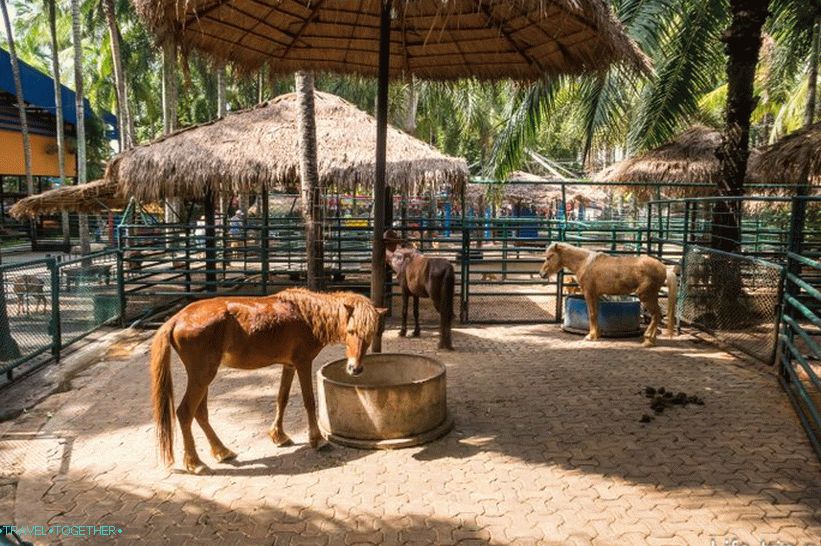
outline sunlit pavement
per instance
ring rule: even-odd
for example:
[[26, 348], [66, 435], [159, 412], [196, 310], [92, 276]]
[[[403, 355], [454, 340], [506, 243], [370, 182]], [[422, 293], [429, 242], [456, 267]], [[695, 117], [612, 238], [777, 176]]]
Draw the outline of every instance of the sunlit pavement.
[[[434, 328], [428, 324], [421, 339], [398, 339], [395, 325], [386, 334], [384, 350], [433, 355], [447, 364], [449, 406], [457, 420], [449, 436], [422, 447], [393, 451], [364, 451], [334, 446], [318, 452], [307, 447], [307, 424], [295, 381], [285, 423], [296, 445], [277, 449], [267, 436], [280, 372], [278, 366], [254, 372], [222, 370], [213, 384], [209, 400], [211, 422], [223, 441], [240, 455], [233, 464], [215, 464], [199, 427], [194, 426], [201, 458], [212, 467], [212, 475], [192, 476], [161, 466], [156, 455], [149, 400], [147, 343], [139, 344], [130, 356], [98, 363], [74, 379], [71, 390], [53, 395], [26, 414], [0, 426], [0, 525], [111, 525], [116, 534], [105, 537], [33, 537], [35, 543], [43, 543], [294, 544], [412, 543], [575, 544], [725, 544], [725, 540], [758, 545], [763, 541], [821, 544], [821, 468], [788, 401], [770, 370], [735, 358], [685, 335], [672, 340], [661, 335], [657, 349], [641, 349], [639, 339], [585, 342], [553, 325], [457, 328], [453, 336], [457, 352], [437, 352]], [[702, 397], [704, 405], [676, 406], [656, 417], [642, 391], [646, 385]], [[175, 361], [174, 378], [178, 400], [185, 385], [183, 367]], [[341, 346], [324, 350], [315, 366], [342, 355]], [[177, 469], [181, 459], [181, 442], [177, 433]], [[655, 417], [649, 424], [639, 423], [644, 413]]]

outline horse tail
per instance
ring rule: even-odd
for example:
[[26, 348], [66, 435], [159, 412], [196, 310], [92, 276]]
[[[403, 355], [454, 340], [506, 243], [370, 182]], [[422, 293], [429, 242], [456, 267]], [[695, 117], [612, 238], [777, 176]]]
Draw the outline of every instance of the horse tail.
[[156, 333], [152, 342], [151, 353], [152, 397], [153, 410], [157, 433], [157, 439], [161, 457], [166, 464], [172, 464], [174, 460], [173, 448], [174, 430], [174, 408], [173, 385], [170, 367], [170, 340], [176, 321], [176, 316], [166, 322]]
[[677, 277], [675, 271], [669, 269], [666, 273], [666, 277], [668, 293], [668, 308], [667, 312], [668, 334], [672, 337], [675, 333], [676, 312], [677, 292]]

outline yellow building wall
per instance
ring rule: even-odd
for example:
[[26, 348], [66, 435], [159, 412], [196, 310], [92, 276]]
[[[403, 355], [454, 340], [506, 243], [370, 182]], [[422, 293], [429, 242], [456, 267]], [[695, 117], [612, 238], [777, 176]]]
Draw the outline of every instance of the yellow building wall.
[[[32, 151], [32, 160], [33, 176], [59, 177], [59, 170], [57, 156], [57, 144], [56, 137], [52, 137], [40, 135], [30, 135]], [[22, 139], [22, 133], [14, 131], [0, 130], [0, 175], [12, 175], [25, 176], [25, 166]], [[72, 177], [76, 176], [76, 160], [73, 153], [66, 153], [66, 176]]]

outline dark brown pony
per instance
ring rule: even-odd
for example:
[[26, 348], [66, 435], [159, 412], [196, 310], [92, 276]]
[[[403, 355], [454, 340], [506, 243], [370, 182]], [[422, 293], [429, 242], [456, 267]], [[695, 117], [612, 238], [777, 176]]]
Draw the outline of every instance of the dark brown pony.
[[222, 443], [208, 422], [207, 391], [221, 365], [242, 369], [256, 369], [276, 364], [283, 365], [275, 420], [268, 434], [277, 446], [288, 445], [290, 440], [283, 430], [283, 418], [295, 370], [299, 380], [309, 423], [309, 442], [312, 447], [318, 447], [322, 438], [317, 424], [311, 371], [313, 361], [322, 348], [333, 343], [346, 343], [347, 372], [355, 376], [362, 371], [362, 359], [374, 336], [380, 333], [384, 309], [377, 309], [363, 296], [349, 292], [317, 293], [302, 289], [289, 289], [275, 295], [264, 297], [217, 297], [190, 304], [166, 322], [154, 336], [151, 352], [152, 398], [159, 445], [163, 459], [168, 463], [173, 463], [173, 429], [174, 407], [172, 378], [170, 368], [170, 348], [174, 349], [184, 364], [188, 379], [186, 391], [175, 413], [181, 425], [184, 447], [184, 466], [191, 473], [201, 473], [207, 469], [197, 455], [191, 428], [195, 418], [209, 441], [213, 456], [221, 462], [237, 456]]
[[455, 276], [453, 267], [447, 259], [426, 257], [416, 249], [408, 248], [397, 248], [401, 240], [393, 230], [387, 230], [384, 235], [386, 251], [386, 260], [397, 276], [402, 290], [402, 324], [399, 335], [404, 337], [407, 332], [407, 312], [409, 296], [413, 296], [414, 330], [412, 334], [415, 338], [420, 335], [419, 314], [419, 297], [429, 297], [440, 316], [440, 335], [439, 348], [453, 350], [451, 335], [451, 324], [453, 317], [453, 303]]

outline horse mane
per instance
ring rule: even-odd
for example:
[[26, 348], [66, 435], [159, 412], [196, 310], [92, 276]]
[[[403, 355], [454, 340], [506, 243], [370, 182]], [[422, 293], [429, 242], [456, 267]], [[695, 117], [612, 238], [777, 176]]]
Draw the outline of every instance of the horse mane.
[[353, 327], [358, 336], [370, 342], [375, 334], [379, 319], [379, 313], [365, 296], [351, 292], [329, 292], [323, 293], [315, 292], [302, 288], [290, 288], [277, 293], [274, 297], [293, 304], [316, 338], [324, 345], [344, 341], [347, 334], [348, 308], [352, 308]]

